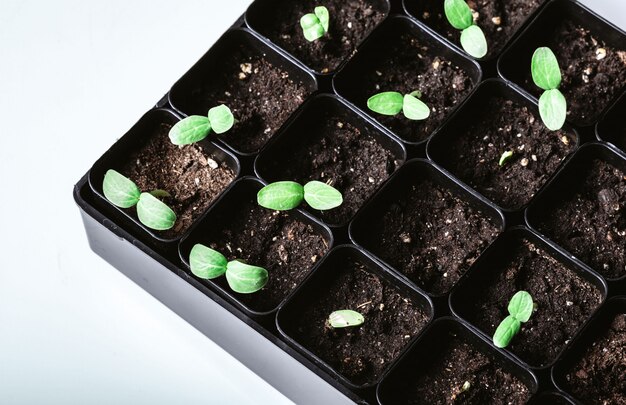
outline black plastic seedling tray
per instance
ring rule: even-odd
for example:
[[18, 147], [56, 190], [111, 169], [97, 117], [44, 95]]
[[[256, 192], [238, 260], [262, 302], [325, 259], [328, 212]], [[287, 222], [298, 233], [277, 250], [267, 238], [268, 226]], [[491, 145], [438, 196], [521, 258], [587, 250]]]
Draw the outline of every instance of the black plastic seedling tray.
[[[411, 0], [369, 0], [382, 14], [381, 22], [335, 68], [317, 72], [266, 38], [273, 29], [265, 16], [279, 2], [258, 0], [174, 86], [171, 90], [107, 151], [77, 183], [74, 190], [91, 249], [295, 402], [301, 404], [381, 403], [423, 403], [423, 399], [412, 397], [415, 381], [423, 381], [431, 370], [439, 370], [437, 361], [461, 344], [493, 369], [523, 387], [523, 402], [538, 404], [580, 403], [565, 381], [569, 369], [608, 326], [615, 314], [626, 312], [626, 269], [617, 276], [608, 276], [553, 239], [544, 222], [574, 194], [592, 161], [602, 161], [626, 171], [623, 115], [626, 98], [624, 82], [603, 113], [590, 120], [569, 120], [564, 130], [571, 136], [572, 150], [552, 173], [547, 173], [527, 203], [502, 207], [454, 175], [447, 148], [492, 96], [504, 97], [538, 116], [537, 97], [523, 86], [532, 48], [549, 42], [546, 25], [552, 18], [569, 18], [591, 30], [601, 41], [626, 51], [626, 34], [576, 2], [568, 0], [545, 0], [522, 22], [503, 47], [483, 60], [470, 59], [457, 45], [424, 23]], [[202, 280], [193, 276], [188, 265], [189, 252], [196, 242], [208, 244], [225, 233], [263, 184], [285, 179], [282, 168], [295, 165], [294, 156], [302, 156], [332, 133], [318, 124], [331, 118], [376, 142], [387, 155], [387, 176], [365, 193], [358, 207], [332, 219], [305, 206], [284, 215], [284, 221], [296, 221], [324, 241], [323, 253], [301, 269], [299, 281], [269, 304], [257, 305], [254, 300], [232, 292], [222, 280]], [[222, 100], [223, 85], [210, 78], [226, 78], [234, 67], [224, 62], [233, 51], [243, 59], [257, 57], [282, 70], [284, 77], [298, 83], [306, 96], [301, 100], [280, 100], [287, 113], [279, 127], [266, 130], [258, 143], [240, 144], [228, 134], [201, 142], [203, 151], [232, 172], [235, 178], [188, 229], [171, 238], [143, 227], [132, 211], [116, 208], [103, 197], [102, 180], [107, 169], [121, 170], [161, 124], [173, 124], [187, 115], [201, 114]], [[469, 311], [479, 289], [493, 284], [517, 247], [527, 241], [598, 293], [597, 304], [550, 359], [536, 363], [514, 349], [496, 349], [491, 340], [492, 331], [479, 327]], [[299, 333], [300, 311], [315, 305], [354, 262], [369, 276], [412, 304], [423, 315], [424, 325], [406, 337], [406, 343], [375, 373], [366, 379], [345, 375], [317, 352]], [[391, 42], [404, 35], [426, 45], [430, 54], [451, 62], [467, 75], [472, 90], [447, 108], [445, 119], [419, 140], [407, 139], [366, 110], [362, 82], [375, 72], [370, 66], [381, 62]], [[453, 283], [436, 289], [398, 264], [387, 248], [410, 254], [400, 245], [380, 239], [388, 215], [400, 215], [425, 182], [443, 197], [441, 208], [451, 204], [472, 217], [480, 217], [491, 235], [468, 252]], [[438, 204], [431, 204], [421, 232], [397, 235], [408, 245], [454, 221], [439, 216]], [[449, 235], [453, 251], [443, 253], [457, 254], [472, 235]], [[499, 398], [474, 398], [461, 403], [486, 403]], [[242, 136], [255, 138], [251, 125]], [[391, 333], [391, 325], [377, 333]], [[455, 396], [464, 394], [456, 386]]]

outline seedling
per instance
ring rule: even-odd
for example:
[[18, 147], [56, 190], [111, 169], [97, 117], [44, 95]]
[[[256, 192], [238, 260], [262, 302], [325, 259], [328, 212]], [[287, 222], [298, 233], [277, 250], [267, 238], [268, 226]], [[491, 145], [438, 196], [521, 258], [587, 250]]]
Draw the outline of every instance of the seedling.
[[328, 184], [318, 181], [313, 181], [309, 182], [303, 186], [297, 182], [289, 181], [282, 181], [267, 185], [258, 192], [257, 197], [257, 201], [260, 206], [270, 209], [280, 211], [290, 210], [299, 206], [304, 199], [313, 209], [320, 210], [327, 210], [335, 208], [339, 206], [343, 203], [343, 198], [340, 192]]
[[121, 208], [129, 208], [136, 206], [139, 221], [149, 228], [161, 231], [170, 229], [174, 226], [176, 219], [176, 215], [173, 210], [156, 197], [170, 196], [168, 193], [162, 190], [155, 190], [150, 193], [142, 193], [135, 183], [118, 172], [114, 170], [108, 170], [104, 176], [103, 187], [103, 191], [106, 198], [115, 205]]
[[539, 109], [540, 115], [545, 126], [552, 131], [556, 131], [562, 128], [565, 122], [567, 113], [567, 103], [565, 97], [558, 89], [561, 83], [561, 71], [556, 56], [549, 47], [540, 47], [534, 52], [531, 63], [531, 72], [534, 83], [544, 91], [539, 100]]
[[310, 42], [316, 41], [325, 35], [329, 30], [329, 20], [330, 22], [329, 12], [327, 8], [323, 6], [319, 6], [314, 9], [314, 13], [310, 13], [303, 16], [300, 21], [300, 24], [303, 30], [304, 37]]
[[249, 265], [239, 260], [227, 261], [226, 257], [216, 250], [207, 247], [201, 244], [196, 244], [192, 249], [189, 256], [190, 268], [193, 274], [197, 277], [203, 279], [214, 279], [225, 275], [229, 287], [235, 292], [243, 294], [248, 294], [256, 292], [262, 289], [268, 283], [268, 272], [264, 268], [256, 266]]
[[505, 151], [502, 155], [499, 161], [499, 166], [503, 166], [506, 162], [512, 158], [514, 154], [513, 151]]
[[444, 5], [444, 11], [449, 23], [455, 28], [461, 31], [460, 41], [463, 48], [468, 54], [476, 58], [482, 58], [488, 53], [488, 45], [484, 33], [481, 28], [474, 24], [472, 13], [470, 8], [464, 0], [445, 0]]
[[339, 310], [332, 312], [329, 316], [328, 323], [331, 327], [336, 329], [339, 328], [353, 327], [358, 326], [364, 323], [364, 319], [363, 315], [358, 312], [351, 310]]
[[512, 298], [509, 303], [508, 308], [509, 315], [499, 325], [493, 337], [493, 342], [496, 347], [503, 348], [507, 347], [511, 341], [519, 332], [521, 328], [521, 324], [527, 322], [530, 318], [535, 308], [531, 295], [525, 291], [518, 291]]
[[403, 112], [405, 117], [411, 120], [423, 120], [429, 117], [430, 113], [430, 109], [425, 103], [420, 100], [421, 96], [421, 92], [415, 91], [404, 96], [398, 92], [383, 92], [370, 97], [367, 102], [367, 105], [370, 110], [383, 115], [393, 116]]
[[220, 105], [210, 109], [207, 116], [192, 115], [176, 123], [169, 131], [169, 137], [172, 143], [179, 146], [192, 144], [200, 141], [206, 138], [212, 130], [217, 134], [221, 134], [226, 132], [232, 128], [235, 122], [234, 116], [229, 108], [225, 105]]

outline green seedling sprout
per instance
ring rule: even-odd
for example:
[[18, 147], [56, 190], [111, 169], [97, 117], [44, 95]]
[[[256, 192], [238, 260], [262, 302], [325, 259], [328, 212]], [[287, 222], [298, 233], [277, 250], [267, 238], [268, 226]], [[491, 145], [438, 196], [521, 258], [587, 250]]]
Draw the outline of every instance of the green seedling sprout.
[[309, 182], [303, 186], [297, 182], [289, 181], [281, 181], [264, 186], [257, 194], [257, 201], [260, 206], [270, 209], [280, 211], [290, 210], [296, 208], [304, 201], [314, 209], [323, 211], [332, 209], [340, 206], [343, 202], [342, 194], [337, 190], [328, 184], [318, 181], [313, 181]]
[[234, 116], [229, 108], [225, 105], [220, 105], [210, 109], [207, 116], [193, 115], [183, 119], [174, 125], [169, 132], [169, 137], [172, 143], [179, 146], [192, 144], [200, 141], [206, 138], [212, 130], [217, 134], [221, 134], [226, 132], [232, 128], [235, 122]]
[[314, 8], [314, 13], [310, 13], [303, 16], [300, 21], [300, 24], [303, 30], [303, 34], [307, 41], [312, 42], [317, 40], [324, 36], [329, 30], [329, 23], [330, 21], [329, 12], [327, 8], [323, 6], [319, 6]]
[[556, 56], [549, 47], [540, 47], [534, 52], [531, 63], [531, 72], [534, 83], [544, 91], [539, 100], [539, 109], [540, 115], [545, 126], [552, 131], [556, 131], [562, 128], [565, 122], [567, 113], [567, 103], [565, 98], [558, 88], [561, 83], [561, 71]]
[[404, 95], [398, 92], [383, 92], [370, 97], [367, 102], [367, 105], [370, 110], [383, 115], [393, 116], [403, 112], [405, 117], [411, 120], [423, 120], [429, 117], [430, 113], [430, 108], [424, 102], [420, 100], [421, 96], [421, 92], [417, 91]]
[[196, 244], [191, 250], [189, 258], [191, 272], [197, 277], [203, 279], [211, 280], [225, 275], [229, 287], [234, 291], [241, 294], [249, 294], [254, 293], [260, 290], [267, 284], [269, 276], [267, 270], [261, 267], [249, 265], [239, 260], [228, 261], [224, 255], [217, 251], [200, 244]]
[[358, 312], [351, 310], [339, 310], [331, 313], [328, 318], [328, 323], [331, 327], [336, 329], [339, 328], [353, 327], [358, 326], [364, 323], [364, 319], [363, 315]]
[[493, 342], [496, 347], [503, 348], [507, 347], [511, 341], [519, 332], [521, 328], [521, 324], [527, 322], [530, 318], [535, 308], [531, 295], [525, 291], [518, 291], [511, 299], [508, 306], [509, 315], [500, 323], [493, 336]]
[[464, 0], [445, 0], [444, 5], [444, 11], [449, 23], [455, 28], [461, 31], [460, 41], [463, 48], [468, 54], [476, 58], [482, 58], [488, 53], [488, 45], [484, 33], [481, 28], [474, 24], [472, 13], [470, 8]]
[[142, 193], [135, 183], [118, 172], [114, 170], [108, 170], [104, 176], [103, 187], [103, 192], [106, 198], [115, 205], [121, 208], [129, 208], [136, 206], [139, 221], [149, 228], [156, 230], [162, 231], [170, 229], [174, 226], [176, 219], [176, 215], [173, 210], [156, 197], [164, 197], [170, 195], [162, 190], [155, 190], [150, 193]]
[[512, 158], [514, 154], [513, 151], [505, 151], [501, 156], [499, 162], [499, 166], [502, 166], [507, 163], [506, 162]]

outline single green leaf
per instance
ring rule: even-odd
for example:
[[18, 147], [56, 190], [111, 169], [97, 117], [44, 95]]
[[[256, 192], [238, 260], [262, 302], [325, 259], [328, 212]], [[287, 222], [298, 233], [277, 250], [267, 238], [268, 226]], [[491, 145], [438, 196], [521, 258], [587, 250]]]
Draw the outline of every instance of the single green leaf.
[[174, 226], [176, 219], [176, 215], [173, 210], [161, 201], [149, 193], [141, 193], [137, 208], [137, 212], [140, 222], [152, 229], [161, 231], [170, 229]]
[[358, 326], [364, 323], [364, 319], [363, 315], [358, 312], [351, 310], [341, 310], [332, 312], [329, 316], [328, 321], [331, 327], [336, 328], [341, 328]]
[[209, 135], [211, 128], [210, 122], [208, 116], [202, 116], [192, 115], [176, 123], [169, 131], [169, 137], [172, 143], [176, 145], [186, 145], [195, 143], [204, 139]]
[[221, 276], [226, 272], [228, 261], [222, 254], [217, 251], [200, 244], [196, 244], [192, 249], [189, 256], [190, 268], [193, 274], [198, 277], [204, 279], [213, 279]]
[[464, 0], [445, 0], [444, 5], [444, 11], [449, 23], [455, 28], [459, 30], [463, 30], [469, 27], [473, 24], [473, 19], [470, 7], [467, 4]]
[[238, 293], [245, 294], [253, 293], [259, 291], [267, 284], [269, 276], [267, 271], [263, 268], [249, 265], [236, 260], [228, 263], [227, 265], [226, 278], [229, 285], [232, 290]]
[[521, 323], [515, 317], [511, 316], [507, 316], [500, 324], [496, 330], [493, 336], [493, 342], [495, 346], [500, 348], [504, 348], [508, 346], [515, 335], [519, 333], [521, 327]]
[[512, 297], [509, 303], [508, 308], [510, 315], [514, 317], [522, 323], [527, 322], [530, 318], [533, 312], [534, 306], [532, 296], [528, 292], [524, 291], [519, 291]]
[[531, 64], [531, 71], [533, 80], [536, 85], [544, 90], [548, 90], [557, 89], [561, 82], [561, 74], [557, 58], [551, 49], [547, 47], [540, 47], [533, 53]]
[[324, 29], [325, 33], [329, 31], [329, 22], [330, 18], [329, 16], [329, 12], [327, 8], [323, 6], [319, 6], [314, 9], [315, 14], [318, 18], [320, 23]]
[[167, 198], [171, 197], [170, 193], [164, 190], [159, 189], [155, 189], [157, 190], [150, 191], [150, 194], [158, 198]]
[[540, 115], [545, 126], [552, 131], [556, 131], [562, 128], [565, 122], [567, 114], [567, 103], [562, 93], [557, 89], [544, 91], [539, 100], [539, 109]]
[[462, 31], [460, 41], [463, 48], [468, 54], [476, 58], [481, 58], [485, 56], [488, 51], [488, 47], [486, 39], [484, 34], [481, 28], [476, 25], [472, 25]]
[[499, 166], [502, 166], [509, 160], [513, 157], [514, 153], [513, 151], [505, 151], [501, 156], [499, 162]]
[[122, 208], [128, 208], [132, 207], [138, 203], [141, 193], [136, 184], [115, 170], [108, 170], [104, 176], [103, 187], [103, 193], [108, 200], [115, 205]]
[[316, 41], [317, 40], [324, 36], [325, 32], [323, 27], [321, 24], [317, 24], [309, 28], [304, 29], [303, 32], [306, 40], [310, 42]]
[[330, 185], [317, 181], [310, 181], [304, 187], [304, 199], [311, 207], [317, 210], [327, 210], [335, 208], [339, 206], [343, 203], [343, 198], [341, 193]]
[[295, 182], [289, 181], [282, 181], [267, 185], [260, 190], [257, 195], [257, 201], [259, 205], [266, 208], [280, 211], [293, 209], [297, 207], [301, 204], [304, 197], [304, 190], [303, 186]]
[[300, 22], [302, 29], [305, 30], [310, 28], [316, 25], [321, 24], [319, 18], [314, 14], [312, 12], [301, 17]]
[[369, 98], [367, 102], [367, 105], [369, 109], [377, 113], [390, 116], [396, 115], [402, 111], [403, 103], [404, 98], [402, 94], [398, 92], [384, 92], [375, 95]]
[[430, 113], [430, 108], [423, 102], [418, 98], [410, 94], [406, 94], [403, 99], [403, 112], [406, 118], [413, 120], [423, 120], [429, 117]]
[[216, 133], [219, 134], [225, 133], [233, 127], [235, 120], [230, 108], [225, 105], [220, 105], [210, 109], [208, 113], [208, 117], [211, 129]]

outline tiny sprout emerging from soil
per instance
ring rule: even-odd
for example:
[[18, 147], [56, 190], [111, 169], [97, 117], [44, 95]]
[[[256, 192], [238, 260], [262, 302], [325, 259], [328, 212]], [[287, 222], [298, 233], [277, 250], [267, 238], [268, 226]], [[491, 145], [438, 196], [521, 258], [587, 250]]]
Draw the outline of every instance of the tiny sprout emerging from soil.
[[327, 8], [323, 6], [319, 6], [314, 9], [314, 13], [310, 13], [303, 16], [300, 21], [300, 24], [303, 30], [304, 37], [310, 42], [315, 41], [324, 36], [329, 30], [329, 20], [330, 22], [329, 12]]
[[303, 186], [297, 182], [289, 181], [282, 181], [267, 185], [260, 190], [257, 195], [257, 201], [260, 206], [270, 209], [280, 211], [290, 210], [299, 206], [304, 199], [313, 209], [320, 210], [327, 210], [335, 208], [339, 206], [343, 203], [343, 198], [340, 192], [328, 184], [317, 181], [313, 181], [309, 182]]
[[176, 215], [173, 210], [156, 197], [169, 197], [168, 193], [162, 190], [155, 190], [150, 193], [142, 193], [135, 183], [118, 172], [114, 170], [108, 170], [104, 176], [103, 185], [103, 192], [106, 198], [115, 205], [121, 208], [129, 208], [136, 206], [139, 221], [149, 228], [156, 230], [162, 231], [170, 229], [174, 226], [176, 219]]
[[364, 323], [364, 319], [363, 315], [358, 312], [351, 310], [340, 310], [330, 313], [328, 320], [328, 324], [333, 328], [340, 328], [353, 327], [358, 326]]
[[214, 279], [225, 275], [229, 287], [235, 292], [243, 294], [248, 294], [256, 292], [260, 290], [267, 284], [269, 276], [267, 270], [261, 267], [249, 265], [238, 260], [228, 262], [225, 256], [217, 251], [200, 244], [196, 244], [192, 249], [189, 256], [190, 268], [193, 274], [197, 277], [203, 279]]
[[172, 143], [179, 146], [192, 144], [200, 141], [206, 138], [212, 131], [218, 134], [225, 133], [233, 127], [235, 120], [231, 110], [225, 105], [220, 105], [210, 109], [207, 116], [192, 115], [176, 123], [169, 131], [169, 137]]
[[534, 83], [544, 91], [539, 100], [539, 109], [540, 115], [545, 126], [549, 129], [553, 131], [561, 129], [565, 123], [567, 111], [567, 103], [565, 97], [558, 89], [561, 83], [561, 71], [556, 57], [550, 48], [546, 47], [540, 47], [533, 54], [531, 65], [531, 72]]
[[403, 112], [405, 117], [411, 120], [423, 120], [429, 117], [430, 113], [430, 109], [425, 103], [420, 100], [421, 96], [421, 92], [415, 91], [404, 96], [398, 92], [383, 92], [370, 97], [367, 102], [367, 105], [370, 110], [383, 115], [393, 116]]
[[535, 308], [531, 295], [525, 291], [518, 291], [511, 299], [508, 306], [508, 311], [510, 315], [503, 320], [498, 327], [493, 337], [493, 341], [495, 346], [500, 348], [504, 348], [508, 346], [513, 338], [518, 334], [521, 328], [521, 324], [527, 322], [530, 318]]
[[505, 151], [500, 158], [499, 162], [499, 166], [503, 166], [506, 162], [512, 158], [514, 154], [513, 151]]
[[484, 34], [481, 28], [474, 24], [472, 13], [470, 8], [464, 0], [445, 0], [444, 5], [444, 11], [449, 23], [455, 28], [462, 31], [460, 41], [463, 48], [468, 54], [476, 58], [482, 58], [487, 54], [488, 50], [487, 42]]

